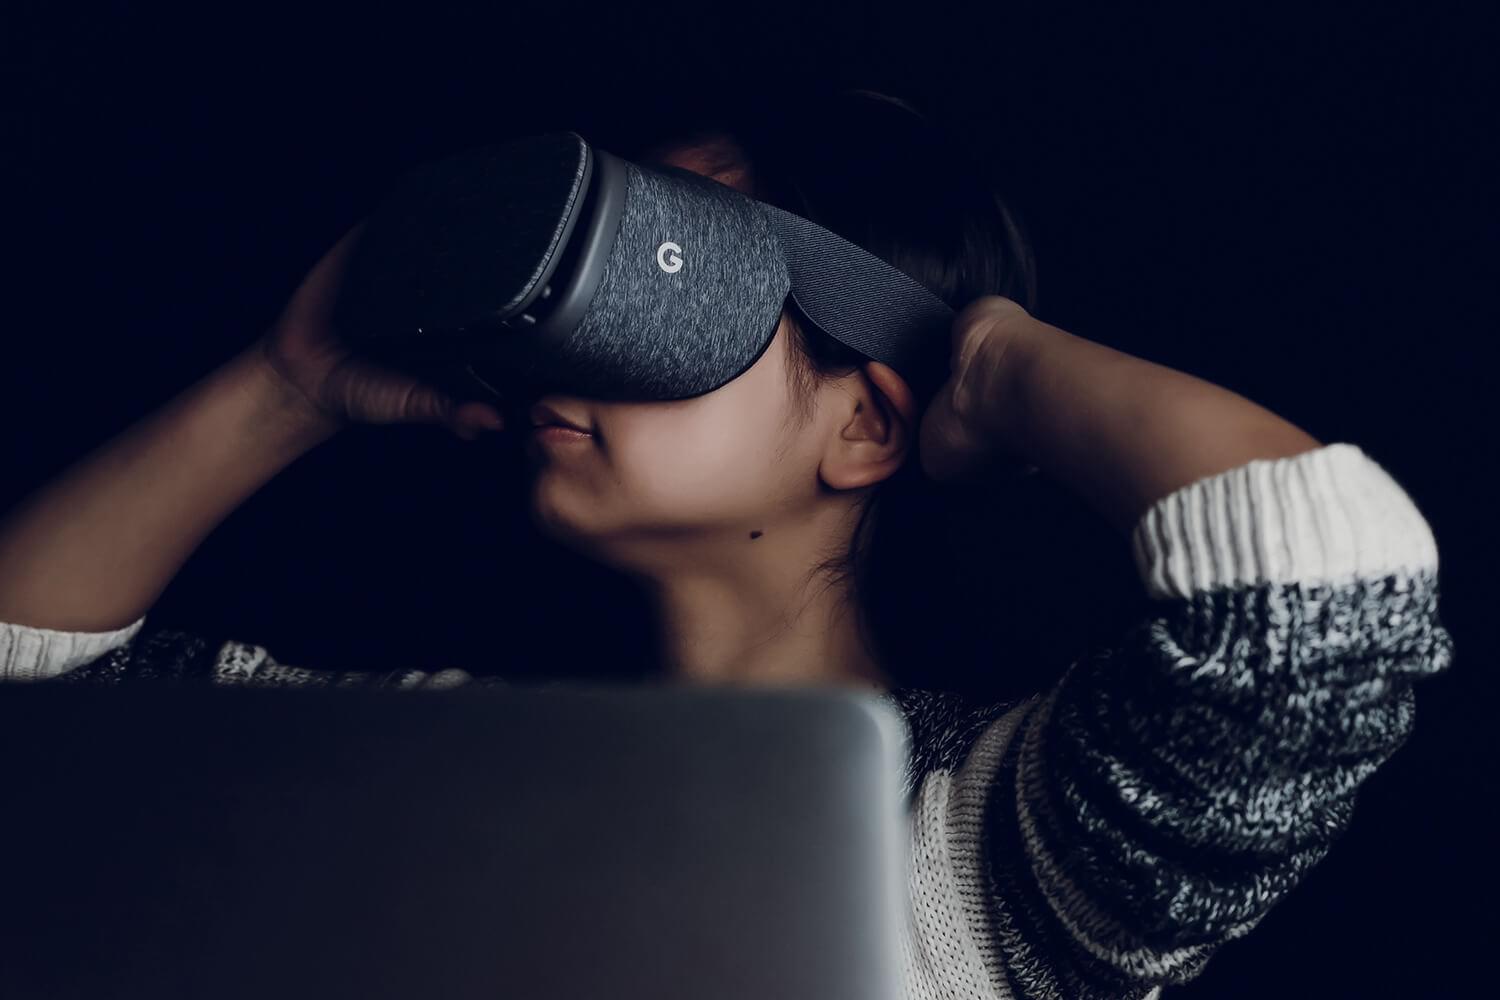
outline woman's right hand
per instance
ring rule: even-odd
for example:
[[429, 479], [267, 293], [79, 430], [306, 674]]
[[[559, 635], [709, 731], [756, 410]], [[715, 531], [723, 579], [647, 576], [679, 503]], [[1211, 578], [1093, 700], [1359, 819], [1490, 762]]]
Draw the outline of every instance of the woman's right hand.
[[263, 357], [273, 373], [304, 398], [320, 418], [339, 428], [353, 422], [377, 424], [404, 423], [428, 423], [442, 426], [464, 440], [474, 440], [486, 429], [503, 429], [503, 416], [495, 407], [478, 400], [461, 401], [420, 378], [374, 362], [340, 338], [331, 323], [332, 308], [350, 251], [366, 225], [362, 221], [342, 237], [309, 271], [272, 327], [251, 348]]

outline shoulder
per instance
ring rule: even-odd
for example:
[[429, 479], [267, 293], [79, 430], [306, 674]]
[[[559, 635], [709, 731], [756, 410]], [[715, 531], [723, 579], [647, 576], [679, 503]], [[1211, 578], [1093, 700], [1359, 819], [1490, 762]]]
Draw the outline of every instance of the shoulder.
[[252, 642], [210, 637], [178, 629], [143, 630], [128, 643], [59, 676], [57, 681], [85, 684], [120, 684], [147, 681], [169, 682], [190, 681], [225, 686], [296, 688], [301, 687], [356, 687], [402, 689], [439, 689], [470, 685], [487, 687], [505, 685], [503, 678], [474, 677], [462, 669], [336, 670], [316, 669], [282, 661], [265, 646]]
[[927, 776], [937, 771], [955, 771], [987, 728], [1010, 711], [1024, 704], [1024, 700], [994, 701], [951, 690], [908, 688], [891, 688], [879, 696], [898, 710], [906, 724], [908, 735], [907, 751], [908, 759], [904, 791], [909, 797]]
[[58, 682], [92, 684], [117, 684], [137, 680], [164, 680], [212, 679], [224, 641], [182, 630], [161, 628], [140, 630], [125, 643], [89, 661], [58, 675], [54, 680]]

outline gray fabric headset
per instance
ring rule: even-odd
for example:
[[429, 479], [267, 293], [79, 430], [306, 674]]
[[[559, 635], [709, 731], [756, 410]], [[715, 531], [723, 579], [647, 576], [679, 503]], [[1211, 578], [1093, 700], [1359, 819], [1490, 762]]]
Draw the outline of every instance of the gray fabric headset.
[[559, 131], [517, 139], [422, 165], [405, 176], [372, 213], [347, 265], [333, 316], [342, 337], [376, 356], [423, 369], [442, 385], [471, 394], [476, 387], [502, 400], [558, 392], [601, 400], [670, 400], [694, 397], [720, 387], [750, 368], [770, 344], [788, 296], [812, 323], [840, 342], [895, 369], [923, 399], [947, 378], [949, 351], [933, 349], [932, 337], [948, 338], [955, 312], [916, 280], [854, 244], [808, 220], [684, 168], [639, 166], [593, 146], [577, 132]]

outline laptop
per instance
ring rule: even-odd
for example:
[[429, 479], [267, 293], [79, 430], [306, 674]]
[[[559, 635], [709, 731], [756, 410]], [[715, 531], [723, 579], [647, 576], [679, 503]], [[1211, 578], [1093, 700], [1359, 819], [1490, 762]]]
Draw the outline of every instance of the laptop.
[[894, 1000], [900, 993], [899, 943], [908, 837], [901, 794], [908, 735], [898, 710], [872, 695], [841, 688], [756, 689], [556, 682], [440, 691], [10, 685], [0, 689], [0, 996], [8, 998], [405, 998]]

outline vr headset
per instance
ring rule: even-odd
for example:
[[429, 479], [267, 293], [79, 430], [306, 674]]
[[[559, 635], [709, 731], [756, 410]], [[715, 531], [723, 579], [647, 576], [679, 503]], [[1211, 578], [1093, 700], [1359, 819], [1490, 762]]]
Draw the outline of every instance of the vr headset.
[[947, 377], [953, 310], [914, 279], [863, 249], [810, 221], [681, 167], [642, 167], [596, 147], [574, 131], [558, 131], [487, 146], [420, 166], [403, 177], [371, 215], [348, 260], [332, 318], [343, 338], [371, 356], [422, 375], [462, 399], [485, 395], [509, 407], [553, 392], [610, 401], [678, 400], [702, 395], [728, 383], [751, 367], [769, 346], [789, 298], [805, 321], [904, 377], [919, 400], [930, 398]]

